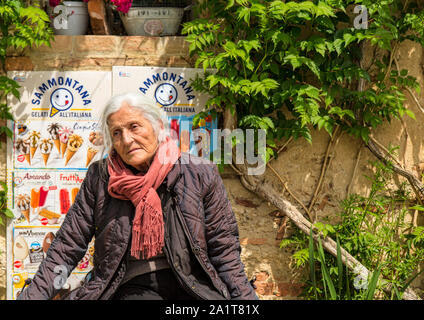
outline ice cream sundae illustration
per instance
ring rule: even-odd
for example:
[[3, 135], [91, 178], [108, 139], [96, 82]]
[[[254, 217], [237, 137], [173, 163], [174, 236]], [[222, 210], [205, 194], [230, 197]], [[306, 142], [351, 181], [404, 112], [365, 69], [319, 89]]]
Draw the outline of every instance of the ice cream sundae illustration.
[[15, 147], [18, 152], [19, 153], [25, 156], [25, 158], [30, 165], [31, 165], [30, 152], [30, 141], [27, 139], [18, 138], [18, 139], [16, 140]]
[[46, 165], [53, 147], [53, 143], [51, 139], [42, 139], [39, 145], [40, 149], [44, 162], [45, 166]]
[[60, 153], [60, 147], [59, 130], [63, 127], [57, 123], [52, 123], [48, 126], [47, 130], [49, 133], [59, 153]]
[[70, 136], [71, 135], [73, 134], [73, 130], [67, 127], [66, 127], [59, 129], [59, 133], [60, 147], [62, 157], [62, 159], [64, 155], [67, 148], [68, 140]]
[[29, 195], [27, 194], [19, 194], [16, 199], [16, 203], [17, 207], [20, 211], [21, 215], [24, 216], [28, 223], [30, 222], [30, 207], [31, 199]]
[[70, 160], [82, 145], [83, 141], [82, 137], [76, 134], [72, 134], [69, 138], [68, 141], [66, 153], [65, 158], [65, 166], [67, 165]]
[[40, 136], [40, 132], [36, 131], [32, 131], [29, 135], [30, 151], [31, 160], [33, 158], [36, 151], [39, 145]]

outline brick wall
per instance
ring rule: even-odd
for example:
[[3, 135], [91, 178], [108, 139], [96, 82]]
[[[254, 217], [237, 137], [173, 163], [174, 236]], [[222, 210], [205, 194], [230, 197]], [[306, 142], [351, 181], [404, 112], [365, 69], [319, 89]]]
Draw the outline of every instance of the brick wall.
[[[188, 46], [183, 37], [90, 36], [89, 36], [56, 36], [50, 47], [45, 46], [20, 52], [9, 52], [6, 62], [7, 71], [17, 70], [28, 71], [50, 71], [54, 70], [63, 71], [92, 70], [103, 71], [112, 70], [113, 65], [144, 66], [194, 67], [194, 60], [189, 57]], [[289, 299], [297, 297], [300, 292], [299, 274], [290, 267], [290, 252], [278, 248], [279, 241], [275, 240], [278, 229], [269, 213], [274, 210], [243, 187], [237, 178], [230, 175], [223, 176], [227, 191], [239, 224], [240, 238], [242, 246], [242, 257], [249, 279], [256, 277], [257, 292], [261, 299]], [[0, 289], [0, 298], [5, 298], [5, 257], [3, 253], [0, 260]], [[5, 165], [6, 153], [5, 148], [0, 150], [0, 175], [5, 176]], [[243, 202], [237, 201], [241, 197], [259, 203], [259, 207], [252, 207]], [[5, 252], [5, 232], [2, 228], [0, 235], [0, 250]]]
[[56, 36], [50, 47], [44, 46], [37, 49], [27, 50], [24, 52], [11, 52], [6, 61], [6, 66], [7, 70], [41, 71], [48, 70], [111, 70], [112, 66], [116, 65], [141, 66], [158, 66], [189, 67], [193, 64], [188, 57], [188, 46], [183, 37], [141, 37], [119, 36]]

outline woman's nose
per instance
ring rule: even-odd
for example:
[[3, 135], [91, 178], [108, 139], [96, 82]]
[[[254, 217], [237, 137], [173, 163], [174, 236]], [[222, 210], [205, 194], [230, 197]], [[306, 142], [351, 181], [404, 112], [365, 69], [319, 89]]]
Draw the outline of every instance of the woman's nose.
[[129, 131], [124, 129], [122, 133], [122, 139], [124, 144], [130, 144], [133, 140], [132, 134]]

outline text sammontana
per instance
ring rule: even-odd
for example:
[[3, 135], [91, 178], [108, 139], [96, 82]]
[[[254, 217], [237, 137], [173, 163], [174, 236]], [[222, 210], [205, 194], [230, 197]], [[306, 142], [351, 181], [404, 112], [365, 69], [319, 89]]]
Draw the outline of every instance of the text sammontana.
[[62, 77], [58, 77], [57, 80], [54, 77], [46, 81], [48, 82], [43, 82], [38, 88], [39, 92], [35, 91], [34, 95], [36, 98], [32, 99], [31, 103], [37, 105], [41, 105], [41, 100], [46, 91], [53, 87], [57, 86], [64, 87], [68, 87], [74, 89], [75, 92], [79, 93], [84, 105], [91, 103], [91, 100], [87, 99], [90, 95], [87, 90], [84, 90], [84, 86], [78, 81], [68, 77], [66, 78]]
[[173, 73], [168, 74], [168, 72], [162, 72], [164, 73], [159, 73], [152, 75], [151, 79], [147, 78], [144, 82], [143, 80], [144, 87], [140, 85], [139, 90], [144, 94], [145, 94], [149, 88], [151, 86], [157, 82], [164, 81], [169, 82], [173, 82], [174, 84], [178, 84], [184, 91], [187, 97], [187, 101], [193, 100], [196, 96], [188, 94], [193, 91], [193, 90], [191, 86], [190, 86], [186, 88], [188, 81], [186, 80], [180, 75]]

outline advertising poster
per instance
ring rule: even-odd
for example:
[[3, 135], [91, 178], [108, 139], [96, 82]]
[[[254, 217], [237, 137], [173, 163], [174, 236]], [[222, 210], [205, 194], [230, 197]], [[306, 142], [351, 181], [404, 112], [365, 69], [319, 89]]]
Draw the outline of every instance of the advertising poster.
[[165, 111], [169, 119], [169, 124], [175, 139], [179, 144], [181, 151], [208, 158], [215, 148], [217, 144], [213, 129], [217, 129], [217, 120], [210, 115], [201, 118], [197, 126], [193, 126], [193, 119], [195, 115], [205, 110], [206, 103], [209, 98], [207, 94], [198, 92], [193, 88], [192, 83], [196, 76], [203, 74], [203, 69], [185, 68], [151, 67], [127, 66], [115, 66], [112, 71], [113, 73], [113, 95], [128, 92], [136, 92], [148, 97], [157, 103], [157, 105]]
[[[7, 162], [8, 206], [14, 214], [14, 218], [8, 220], [7, 231], [7, 299], [15, 299], [22, 289], [27, 278], [32, 278], [46, 255], [48, 249], [75, 200], [89, 165], [105, 156], [99, 146], [93, 145], [88, 138], [99, 130], [99, 121], [108, 100], [114, 95], [129, 92], [137, 92], [154, 100], [167, 114], [172, 134], [182, 151], [203, 157], [209, 158], [216, 145], [213, 129], [217, 129], [217, 120], [207, 113], [199, 120], [197, 125], [193, 126], [193, 118], [205, 109], [208, 96], [193, 89], [192, 82], [197, 76], [203, 73], [203, 69], [148, 67], [124, 67], [113, 67], [112, 72], [89, 71], [77, 71], [9, 72], [8, 76], [18, 82], [21, 96], [20, 100], [10, 97], [8, 102], [15, 120], [7, 122], [14, 135], [7, 145]], [[65, 289], [71, 290], [78, 286], [93, 266], [94, 241], [92, 241], [85, 255], [66, 282]]]
[[[8, 142], [7, 175], [9, 207], [14, 214], [14, 219], [9, 219], [7, 229], [7, 299], [15, 299], [22, 289], [27, 278], [32, 278], [37, 271], [77, 195], [89, 164], [101, 158], [100, 148], [91, 144], [89, 140], [90, 134], [98, 130], [98, 123], [104, 108], [112, 93], [112, 81], [110, 72], [87, 71], [69, 72], [54, 72], [9, 72], [8, 76], [19, 83], [21, 97], [19, 101], [13, 98], [8, 101], [15, 121], [7, 123], [13, 134], [13, 138]], [[94, 238], [90, 244], [85, 255], [68, 279], [63, 289], [70, 290], [78, 286], [93, 266]]]

